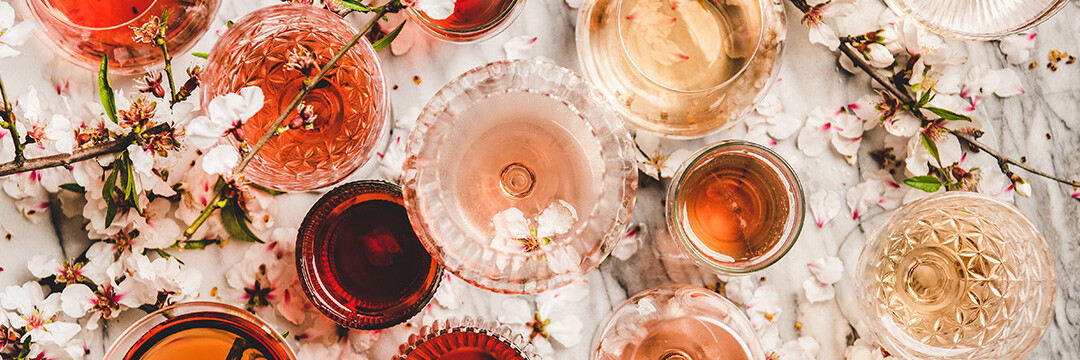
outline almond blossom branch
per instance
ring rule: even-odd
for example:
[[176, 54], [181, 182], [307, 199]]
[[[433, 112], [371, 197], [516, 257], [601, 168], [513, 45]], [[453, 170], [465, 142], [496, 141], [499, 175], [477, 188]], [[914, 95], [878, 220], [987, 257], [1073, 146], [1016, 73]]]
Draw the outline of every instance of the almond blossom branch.
[[2, 78], [0, 78], [0, 96], [2, 96], [2, 103], [0, 103], [0, 119], [2, 119], [2, 124], [4, 128], [7, 128], [14, 144], [15, 148], [15, 156], [12, 162], [14, 164], [22, 164], [25, 159], [23, 152], [25, 145], [19, 140], [20, 136], [17, 130], [17, 122], [14, 114], [14, 110], [9, 101], [3, 83]]
[[105, 155], [123, 151], [140, 136], [148, 136], [170, 131], [172, 126], [166, 123], [161, 123], [138, 134], [133, 132], [114, 140], [102, 142], [92, 146], [75, 150], [69, 154], [59, 154], [27, 159], [0, 164], [0, 177], [30, 171], [63, 166], [68, 167], [75, 163], [99, 157]]
[[[882, 74], [874, 69], [851, 45], [856, 40], [850, 36], [842, 36], [840, 40], [839, 50], [851, 60], [853, 64], [865, 72], [886, 91], [911, 109], [916, 109], [916, 100], [908, 93], [898, 88]], [[1011, 164], [1021, 168], [1031, 173], [1057, 182], [1075, 187], [1080, 187], [1080, 181], [1067, 180], [1045, 172], [1034, 169], [993, 149], [977, 140], [974, 136], [950, 129], [949, 133], [958, 138], [961, 142], [966, 143], [975, 148], [982, 150], [997, 160], [999, 164]], [[808, 13], [814, 11], [815, 7], [808, 6], [804, 0], [790, 0], [798, 9], [808, 16], [815, 15]], [[915, 110], [914, 115], [922, 120], [926, 120], [921, 111]], [[1000, 169], [1009, 176], [1011, 172], [1003, 165]]]
[[[302, 100], [325, 76], [328, 72], [336, 67], [338, 61], [362, 39], [386, 13], [400, 10], [400, 3], [395, 0], [374, 9], [375, 14], [360, 31], [359, 31], [329, 60], [313, 78], [304, 81], [304, 85], [290, 103], [263, 135], [245, 155], [231, 174], [233, 179], [239, 178], [246, 167], [266, 143], [277, 134], [279, 129], [300, 104]], [[198, 217], [185, 230], [183, 234], [183, 240], [189, 240], [209, 217], [211, 213], [222, 206], [217, 205], [222, 202], [222, 194], [228, 186], [224, 186], [216, 192], [214, 197], [200, 213]]]

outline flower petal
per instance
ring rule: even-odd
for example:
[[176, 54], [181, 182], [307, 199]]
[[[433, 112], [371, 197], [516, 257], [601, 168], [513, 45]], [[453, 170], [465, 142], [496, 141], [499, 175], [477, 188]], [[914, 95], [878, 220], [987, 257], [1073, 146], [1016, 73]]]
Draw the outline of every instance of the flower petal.
[[217, 174], [224, 175], [230, 173], [240, 160], [240, 156], [235, 147], [224, 144], [213, 148], [202, 157], [202, 169], [209, 174]]
[[839, 258], [831, 256], [826, 256], [828, 257], [820, 258], [806, 265], [807, 266], [817, 281], [826, 284], [833, 284], [839, 281], [843, 275], [843, 264]]
[[87, 286], [81, 283], [66, 286], [61, 294], [61, 306], [64, 313], [69, 316], [75, 318], [79, 318], [85, 315], [87, 311], [93, 307], [96, 297], [93, 291]]
[[562, 200], [558, 200], [550, 205], [537, 217], [537, 236], [541, 238], [554, 236], [564, 234], [572, 228], [577, 218], [576, 211], [572, 205]]
[[819, 190], [810, 196], [809, 201], [810, 210], [814, 214], [816, 224], [821, 228], [838, 214], [841, 206], [839, 195], [832, 191]]
[[821, 283], [812, 277], [806, 279], [803, 283], [803, 287], [806, 297], [811, 303], [815, 303], [829, 300], [835, 298], [835, 288], [830, 284]]

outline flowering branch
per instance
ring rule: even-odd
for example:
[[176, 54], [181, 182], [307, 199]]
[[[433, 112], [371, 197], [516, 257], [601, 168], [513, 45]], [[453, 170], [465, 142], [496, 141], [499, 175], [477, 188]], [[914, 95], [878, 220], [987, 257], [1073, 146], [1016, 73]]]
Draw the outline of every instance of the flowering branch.
[[75, 150], [69, 154], [61, 154], [25, 159], [21, 162], [16, 161], [0, 164], [0, 177], [30, 171], [63, 166], [67, 168], [76, 163], [106, 155], [123, 151], [131, 144], [137, 141], [136, 139], [147, 136], [170, 132], [173, 128], [170, 124], [162, 123], [143, 131], [139, 134], [133, 132], [114, 140], [102, 142], [90, 147]]
[[[358, 32], [327, 62], [313, 78], [304, 81], [304, 85], [290, 103], [263, 135], [246, 153], [237, 166], [231, 173], [231, 179], [239, 179], [243, 171], [265, 144], [273, 137], [278, 134], [280, 128], [301, 103], [303, 98], [322, 80], [329, 71], [336, 67], [338, 61], [362, 39], [384, 15], [390, 12], [397, 12], [402, 8], [399, 0], [394, 0], [388, 3], [373, 9], [374, 15], [359, 32]], [[214, 197], [200, 213], [198, 217], [185, 230], [183, 234], [183, 241], [189, 240], [215, 210], [223, 207], [226, 201], [223, 197], [223, 193], [229, 190], [230, 185], [220, 187]]]
[[0, 96], [2, 96], [2, 103], [0, 103], [0, 125], [8, 130], [15, 147], [15, 156], [12, 164], [21, 164], [25, 159], [23, 153], [25, 145], [19, 139], [19, 134], [17, 130], [17, 123], [15, 117], [13, 108], [8, 100], [6, 91], [1, 77], [0, 80]]
[[[921, 99], [917, 100], [908, 92], [900, 89], [889, 77], [875, 70], [867, 61], [863, 55], [859, 53], [854, 45], [860, 42], [857, 38], [850, 36], [843, 36], [838, 39], [840, 43], [838, 48], [854, 65], [866, 73], [888, 93], [903, 104], [906, 108], [911, 109], [914, 116], [925, 123], [929, 121], [919, 109], [926, 103]], [[1009, 171], [1008, 164], [1014, 165], [1031, 173], [1057, 182], [1075, 187], [1080, 187], [1080, 181], [1069, 180], [1032, 168], [993, 149], [977, 140], [977, 136], [956, 130], [946, 131], [974, 149], [982, 150], [996, 159], [1002, 172], [1009, 177], [1013, 184], [1017, 185], [1027, 181]], [[820, 22], [822, 8], [826, 3], [815, 6], [808, 5], [805, 0], [790, 0], [792, 4], [805, 14], [802, 22]], [[930, 90], [926, 90], [928, 96]]]

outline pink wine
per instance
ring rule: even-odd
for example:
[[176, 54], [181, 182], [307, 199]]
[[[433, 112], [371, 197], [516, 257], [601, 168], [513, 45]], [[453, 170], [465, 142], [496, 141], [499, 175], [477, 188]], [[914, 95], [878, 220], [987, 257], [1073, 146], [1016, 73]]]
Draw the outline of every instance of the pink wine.
[[635, 349], [628, 349], [623, 352], [623, 359], [628, 360], [747, 360], [755, 358], [749, 354], [748, 347], [740, 338], [733, 334], [729, 327], [719, 322], [705, 318], [686, 317], [668, 320], [648, 327], [648, 333]]
[[[314, 89], [304, 97], [303, 103], [313, 106], [317, 116], [313, 129], [292, 129], [272, 138], [244, 171], [247, 177], [255, 183], [284, 191], [301, 191], [317, 189], [339, 182], [365, 163], [372, 155], [381, 135], [387, 109], [387, 99], [380, 65], [371, 47], [363, 43], [348, 52]], [[249, 145], [254, 144], [275, 122], [300, 90], [307, 76], [299, 70], [286, 67], [290, 53], [308, 49], [319, 64], [325, 64], [356, 31], [351, 25], [330, 12], [307, 5], [283, 4], [261, 9], [242, 18], [219, 40], [209, 57], [209, 64], [204, 75], [205, 86], [202, 101], [205, 107], [213, 98], [251, 86], [261, 87], [265, 98], [263, 108], [243, 125], [244, 141]]]
[[449, 215], [455, 218], [455, 223], [469, 225], [480, 234], [488, 233], [495, 215], [512, 207], [521, 210], [527, 219], [535, 219], [542, 210], [559, 200], [567, 202], [579, 213], [592, 210], [599, 196], [600, 176], [594, 169], [601, 169], [599, 144], [585, 120], [564, 103], [551, 97], [535, 93], [518, 91], [491, 95], [461, 112], [456, 118], [469, 122], [469, 126], [458, 126], [449, 131], [440, 150], [440, 158], [448, 165], [439, 167], [441, 193], [446, 194], [459, 207]]
[[154, 65], [163, 61], [161, 50], [151, 44], [134, 42], [132, 27], [140, 27], [154, 16], [161, 17], [164, 11], [168, 9], [166, 36], [168, 48], [173, 56], [181, 55], [203, 35], [215, 15], [220, 0], [28, 0], [28, 6], [33, 14], [40, 22], [45, 34], [66, 54], [77, 63], [96, 69], [100, 65], [102, 56], [108, 55], [110, 60], [110, 71], [114, 73], [129, 74], [144, 72], [144, 67]]

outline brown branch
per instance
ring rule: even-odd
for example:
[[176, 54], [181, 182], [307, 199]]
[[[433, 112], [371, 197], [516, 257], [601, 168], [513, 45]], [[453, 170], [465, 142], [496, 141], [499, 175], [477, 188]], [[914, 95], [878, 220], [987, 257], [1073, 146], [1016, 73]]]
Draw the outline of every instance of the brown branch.
[[[337, 62], [362, 39], [391, 8], [397, 9], [395, 0], [377, 8], [374, 15], [363, 28], [359, 31], [328, 61], [314, 77], [305, 81], [305, 85], [293, 99], [285, 110], [280, 113], [276, 121], [268, 129], [259, 140], [246, 154], [231, 174], [233, 179], [238, 178], [254, 157], [269, 140], [277, 134], [279, 129], [299, 105], [304, 97], [322, 80], [329, 71], [336, 67]], [[217, 205], [222, 199], [222, 193], [229, 186], [224, 186], [216, 192], [214, 197], [201, 212], [198, 218], [185, 229], [183, 236], [184, 240], [190, 239], [209, 217], [210, 213], [221, 207]]]
[[[16, 161], [0, 164], [0, 177], [30, 171], [61, 166], [68, 167], [75, 163], [105, 155], [120, 152], [124, 150], [141, 136], [133, 132], [116, 139], [100, 143], [90, 147], [75, 150], [69, 154], [62, 154], [26, 159], [21, 162]], [[141, 135], [150, 135], [170, 131], [172, 128], [170, 124], [162, 123], [143, 131]]]
[[[852, 61], [854, 65], [862, 70], [890, 94], [910, 108], [915, 108], [916, 102], [910, 94], [898, 88], [883, 75], [872, 67], [851, 45], [854, 40], [851, 36], [842, 36], [840, 40], [839, 50]], [[1015, 165], [1031, 173], [1057, 182], [1075, 187], [1080, 187], [1080, 181], [1069, 180], [1058, 177], [1052, 174], [1034, 169], [1014, 159], [1007, 156], [980, 142], [973, 136], [954, 130], [948, 132], [959, 139], [959, 140], [983, 151], [996, 159], [999, 164], [1004, 163]], [[805, 13], [806, 7], [800, 5], [799, 0], [790, 0], [794, 5]], [[918, 109], [912, 111], [919, 119], [926, 119]], [[1008, 171], [1002, 167], [1003, 173]]]

